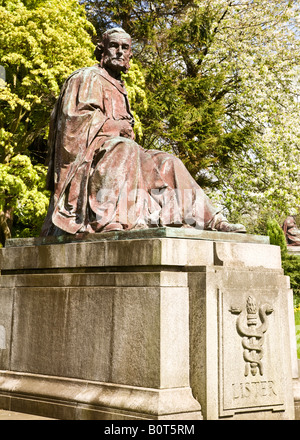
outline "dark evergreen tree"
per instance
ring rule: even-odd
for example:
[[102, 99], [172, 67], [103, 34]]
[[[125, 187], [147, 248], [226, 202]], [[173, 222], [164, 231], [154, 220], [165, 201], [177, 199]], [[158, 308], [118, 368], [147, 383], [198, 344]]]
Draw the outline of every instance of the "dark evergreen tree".
[[[145, 74], [148, 106], [136, 110], [144, 127], [142, 138], [138, 140], [144, 148], [162, 149], [175, 153], [184, 163], [198, 183], [202, 186], [212, 186], [216, 183], [207, 169], [227, 164], [232, 154], [248, 148], [254, 128], [252, 121], [244, 121], [243, 125], [234, 122], [237, 110], [235, 111], [234, 98], [239, 91], [240, 78], [237, 71], [230, 73], [221, 71], [217, 72], [207, 69], [203, 61], [209, 53], [212, 44], [218, 33], [218, 27], [226, 17], [227, 9], [216, 11], [209, 7], [209, 2], [176, 1], [154, 2], [144, 2], [129, 0], [122, 0], [111, 2], [100, 0], [85, 0], [88, 16], [96, 28], [99, 35], [107, 28], [113, 26], [121, 26], [133, 36], [134, 60], [138, 61]], [[232, 102], [227, 102], [230, 94], [233, 98]]]

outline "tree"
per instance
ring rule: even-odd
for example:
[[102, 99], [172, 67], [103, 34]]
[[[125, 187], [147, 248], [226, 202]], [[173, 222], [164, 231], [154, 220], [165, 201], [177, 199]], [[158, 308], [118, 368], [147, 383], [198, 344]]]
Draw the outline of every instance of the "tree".
[[281, 219], [300, 205], [299, 170], [299, 93], [298, 70], [300, 50], [299, 25], [298, 21], [300, 6], [297, 1], [289, 0], [211, 0], [151, 2], [142, 2], [130, 0], [110, 2], [99, 0], [85, 0], [89, 16], [101, 34], [106, 26], [121, 25], [134, 36], [134, 55], [145, 71], [148, 110], [140, 115], [144, 127], [144, 135], [141, 142], [144, 147], [170, 149], [182, 159], [198, 182], [207, 189], [208, 194], [218, 203], [224, 205], [230, 218], [247, 222], [249, 232], [266, 233], [266, 221], [269, 216]]
[[287, 245], [285, 236], [283, 230], [280, 226], [277, 221], [273, 219], [269, 219], [267, 222], [267, 235], [269, 236], [270, 240], [270, 244], [279, 246], [281, 250], [281, 254], [285, 256], [287, 253]]
[[210, 195], [225, 205], [230, 216], [247, 224], [249, 232], [266, 233], [266, 219], [272, 217], [281, 223], [287, 215], [297, 213], [300, 193], [299, 156], [300, 135], [299, 126], [299, 78], [298, 67], [300, 54], [298, 21], [299, 9], [297, 2], [266, 2], [263, 18], [265, 22], [260, 25], [259, 4], [263, 6], [264, 1], [253, 3], [252, 12], [249, 4], [244, 14], [254, 25], [256, 31], [249, 34], [251, 46], [237, 37], [232, 42], [233, 47], [240, 48], [241, 56], [237, 57], [236, 62], [242, 82], [241, 91], [237, 99], [238, 118], [242, 119], [251, 118], [257, 127], [250, 148], [238, 155], [232, 154], [230, 163], [221, 169], [215, 169], [214, 173], [219, 183], [220, 192]]
[[[230, 217], [247, 223], [249, 232], [266, 232], [266, 219], [271, 216], [279, 220], [300, 205], [299, 176], [299, 93], [298, 70], [300, 47], [298, 19], [300, 8], [297, 1], [289, 0], [175, 0], [143, 2], [131, 0], [82, 0], [99, 35], [109, 26], [122, 25], [134, 38], [134, 66], [126, 79], [133, 109], [137, 114], [137, 140], [146, 148], [164, 149], [172, 152], [182, 159], [194, 177], [215, 201], [225, 206]], [[39, 142], [47, 136], [46, 128], [50, 111], [64, 79], [76, 68], [94, 63], [92, 42], [93, 26], [87, 23], [83, 7], [75, 0], [31, 0], [15, 2], [0, 0], [0, 62], [5, 68], [7, 81], [0, 90], [0, 163], [7, 167], [12, 158], [21, 155], [15, 162], [22, 161], [24, 154], [31, 158], [33, 168], [44, 160], [38, 158]], [[12, 187], [0, 198], [0, 206], [3, 230], [11, 223], [11, 213], [15, 210], [15, 226], [22, 217], [16, 208], [20, 201], [4, 195], [15, 192]], [[16, 182], [15, 166], [2, 170], [4, 180], [13, 175], [11, 182]], [[146, 80], [144, 86], [142, 70]], [[41, 168], [39, 174], [43, 180]]]
[[145, 78], [141, 69], [139, 65], [132, 60], [130, 64], [130, 69], [128, 73], [122, 75], [122, 79], [124, 80], [126, 87], [128, 98], [130, 104], [131, 110], [135, 120], [134, 129], [135, 135], [137, 139], [142, 139], [144, 133], [144, 129], [139, 116], [142, 112], [146, 111], [148, 107], [148, 102], [147, 97], [145, 91]]
[[273, 219], [269, 219], [267, 222], [267, 234], [270, 238], [270, 244], [280, 246], [281, 251], [282, 265], [285, 275], [290, 277], [290, 284], [293, 291], [294, 297], [294, 301], [298, 306], [300, 298], [300, 257], [295, 255], [289, 255], [287, 245], [284, 233], [277, 221]]
[[40, 165], [33, 165], [30, 159], [27, 155], [18, 154], [11, 159], [7, 164], [0, 163], [0, 205], [2, 208], [2, 227], [0, 230], [0, 238], [3, 245], [7, 237], [11, 236], [12, 222], [12, 210], [14, 214], [14, 228], [16, 235], [23, 236], [33, 236], [38, 235], [48, 205], [49, 199], [48, 195], [45, 190], [45, 177], [46, 171], [44, 166]]
[[77, 0], [29, 0], [19, 1], [0, 0], [0, 63], [5, 74], [5, 78], [0, 79], [0, 232], [2, 244], [12, 231], [16, 235], [37, 234], [47, 210], [49, 196], [45, 191], [45, 176], [44, 157], [38, 158], [31, 149], [35, 140], [47, 138], [47, 130], [50, 113], [63, 82], [70, 73], [80, 67], [94, 64], [93, 54], [94, 46], [90, 38], [95, 32], [92, 25], [87, 21], [84, 8], [78, 4]]
[[226, 111], [226, 104], [224, 98], [230, 88], [238, 87], [239, 79], [232, 75], [230, 79], [226, 78], [223, 71], [213, 72], [205, 67], [203, 63], [216, 30], [214, 19], [215, 11], [203, 2], [179, 1], [153, 2], [120, 1], [116, 2], [94, 1], [86, 1], [89, 17], [102, 34], [106, 27], [121, 24], [134, 38], [134, 55], [144, 69], [146, 80], [146, 88], [148, 107], [140, 112], [141, 119], [144, 124], [144, 136], [139, 140], [143, 147], [163, 149], [174, 152], [181, 159], [198, 182], [202, 185], [213, 183], [202, 170], [213, 164], [228, 161], [228, 151], [237, 150], [251, 137], [252, 123], [246, 124], [242, 127], [232, 127], [228, 131], [224, 126]]

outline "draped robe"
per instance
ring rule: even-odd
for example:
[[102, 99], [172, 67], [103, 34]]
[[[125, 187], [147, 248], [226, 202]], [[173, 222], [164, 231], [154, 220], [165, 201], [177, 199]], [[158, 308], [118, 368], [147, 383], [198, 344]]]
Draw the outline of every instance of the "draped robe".
[[106, 128], [106, 122], [110, 120], [126, 120], [133, 125], [133, 117], [131, 113], [124, 84], [111, 77], [105, 69], [97, 65], [75, 71], [66, 81], [51, 115], [49, 138], [49, 164], [47, 180], [48, 187], [52, 192], [48, 213], [42, 229], [42, 235], [58, 235], [64, 233], [74, 234], [82, 231], [101, 232], [110, 224], [117, 223], [124, 229], [145, 228], [159, 226], [191, 226], [201, 229], [212, 228], [213, 220], [217, 210], [189, 173], [181, 161], [173, 155], [156, 150], [145, 150], [134, 141]]
[[288, 246], [300, 246], [300, 231], [296, 224], [294, 217], [290, 216], [288, 216], [284, 222], [282, 227], [286, 240]]

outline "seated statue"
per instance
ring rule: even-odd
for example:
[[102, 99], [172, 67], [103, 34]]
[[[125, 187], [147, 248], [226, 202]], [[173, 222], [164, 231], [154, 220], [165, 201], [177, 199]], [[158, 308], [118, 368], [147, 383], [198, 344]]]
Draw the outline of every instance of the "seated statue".
[[127, 72], [132, 54], [130, 37], [122, 28], [113, 28], [104, 33], [102, 41], [95, 49], [95, 55], [99, 63], [93, 66], [80, 69], [71, 74], [64, 84], [51, 116], [49, 138], [49, 163], [47, 184], [52, 193], [49, 208], [42, 230], [42, 236], [69, 234], [103, 232], [163, 226], [188, 227], [229, 232], [245, 232], [245, 226], [238, 224], [231, 224], [212, 203], [189, 173], [181, 161], [173, 155], [156, 150], [145, 150], [135, 142], [133, 128], [134, 122], [123, 81], [121, 79], [121, 72]]
[[288, 246], [300, 246], [300, 231], [297, 227], [296, 222], [293, 216], [288, 216], [284, 222], [282, 227], [286, 240]]

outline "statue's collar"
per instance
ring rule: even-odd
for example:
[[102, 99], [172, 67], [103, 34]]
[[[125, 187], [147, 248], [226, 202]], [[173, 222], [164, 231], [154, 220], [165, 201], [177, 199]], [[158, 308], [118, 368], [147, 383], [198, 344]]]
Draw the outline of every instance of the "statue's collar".
[[112, 77], [106, 70], [98, 65], [99, 66], [94, 66], [96, 67], [99, 74], [105, 79], [117, 88], [122, 94], [127, 95], [123, 80], [122, 82], [121, 82]]

